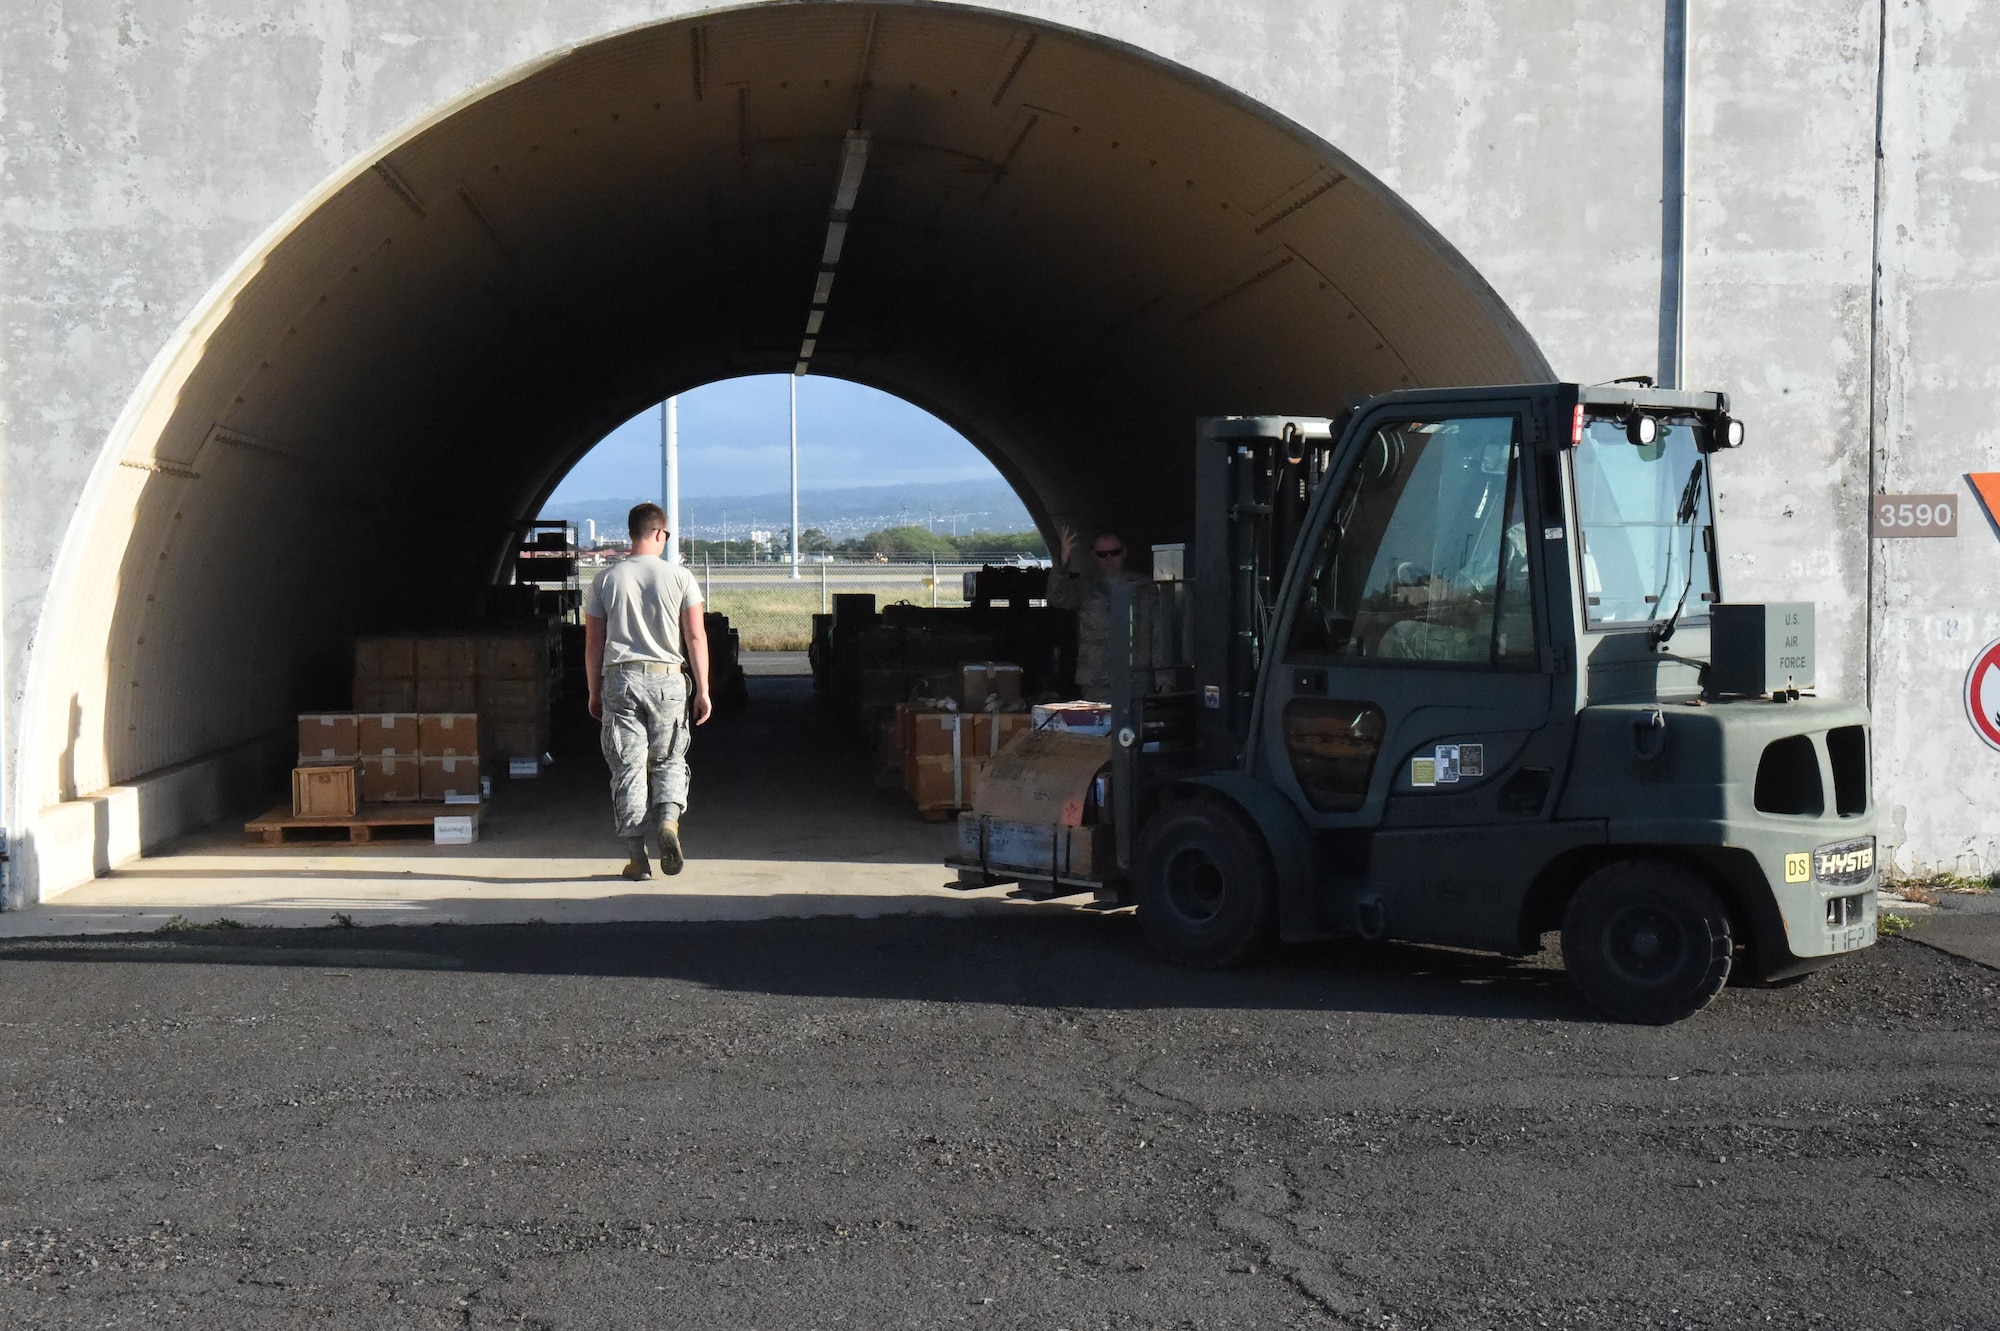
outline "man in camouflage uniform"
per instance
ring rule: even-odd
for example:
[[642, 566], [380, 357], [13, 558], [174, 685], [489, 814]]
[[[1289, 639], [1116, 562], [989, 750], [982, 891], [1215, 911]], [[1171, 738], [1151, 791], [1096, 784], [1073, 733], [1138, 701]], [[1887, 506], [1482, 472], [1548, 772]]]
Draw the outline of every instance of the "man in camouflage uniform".
[[669, 536], [664, 511], [650, 502], [633, 507], [628, 518], [631, 556], [606, 568], [594, 581], [585, 600], [585, 658], [590, 714], [601, 721], [601, 749], [610, 768], [614, 820], [630, 856], [622, 875], [631, 881], [651, 878], [647, 836], [656, 838], [662, 871], [673, 876], [684, 866], [678, 823], [688, 800], [690, 719], [700, 725], [710, 716], [709, 668], [701, 589], [687, 568], [663, 558]]
[[1097, 701], [1109, 701], [1110, 675], [1107, 658], [1110, 626], [1109, 590], [1111, 581], [1139, 582], [1144, 580], [1125, 569], [1126, 546], [1117, 533], [1101, 532], [1091, 543], [1089, 567], [1078, 567], [1080, 552], [1074, 529], [1065, 527], [1061, 533], [1059, 566], [1051, 571], [1047, 603], [1075, 610], [1078, 624], [1078, 646], [1075, 676], [1080, 697]]

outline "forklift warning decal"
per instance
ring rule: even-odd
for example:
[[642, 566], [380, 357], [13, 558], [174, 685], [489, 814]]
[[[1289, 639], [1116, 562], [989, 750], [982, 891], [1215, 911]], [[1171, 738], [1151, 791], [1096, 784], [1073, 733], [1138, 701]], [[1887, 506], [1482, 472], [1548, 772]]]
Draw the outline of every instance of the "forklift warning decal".
[[2000, 751], [2000, 639], [1983, 649], [1974, 660], [1968, 672], [1965, 685], [1965, 705], [1968, 717], [1981, 738], [1991, 747]]
[[1458, 783], [1461, 779], [1472, 779], [1484, 776], [1483, 744], [1436, 745], [1433, 754], [1412, 756], [1409, 781], [1414, 788]]

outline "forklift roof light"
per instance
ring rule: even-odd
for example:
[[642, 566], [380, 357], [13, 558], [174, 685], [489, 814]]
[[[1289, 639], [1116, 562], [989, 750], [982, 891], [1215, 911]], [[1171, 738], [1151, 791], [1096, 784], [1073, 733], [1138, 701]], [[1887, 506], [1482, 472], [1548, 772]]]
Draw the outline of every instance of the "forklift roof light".
[[1731, 417], [1725, 419], [1723, 430], [1725, 447], [1733, 448], [1740, 447], [1744, 441], [1745, 430], [1743, 423], [1738, 419]]
[[1585, 409], [1583, 403], [1577, 403], [1574, 412], [1570, 442], [1573, 447], [1580, 445], [1584, 429]]
[[1626, 418], [1625, 431], [1628, 441], [1636, 446], [1650, 446], [1657, 440], [1659, 431], [1658, 422], [1654, 417], [1643, 412], [1634, 411]]

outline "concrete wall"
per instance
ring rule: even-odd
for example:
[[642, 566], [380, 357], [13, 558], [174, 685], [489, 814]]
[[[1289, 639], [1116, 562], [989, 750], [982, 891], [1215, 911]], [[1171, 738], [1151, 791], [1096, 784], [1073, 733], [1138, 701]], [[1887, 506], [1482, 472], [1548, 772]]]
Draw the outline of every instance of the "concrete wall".
[[1892, 493], [1955, 493], [1961, 500], [1958, 539], [1878, 541], [1873, 577], [1875, 706], [1884, 837], [1906, 848], [1905, 856], [1973, 875], [2000, 869], [2000, 754], [1973, 739], [1961, 694], [1968, 666], [1984, 645], [2000, 638], [2000, 528], [1982, 510], [1964, 479], [1966, 472], [2000, 472], [2000, 178], [2000, 18], [1991, 5], [1952, 3], [1890, 6], [1883, 54], [1879, 317], [1873, 357], [1875, 484]]
[[[1978, 744], [1959, 711], [1958, 688], [1973, 651], [1995, 633], [2000, 543], [1969, 501], [1957, 542], [1881, 544], [1871, 566], [1864, 511], [1871, 469], [1886, 488], [1966, 491], [1959, 473], [2000, 467], [1993, 372], [1981, 362], [2000, 321], [1994, 278], [1994, 17], [1974, 5], [1696, 1], [1691, 7], [1689, 383], [1732, 390], [1754, 441], [1719, 474], [1732, 599], [1809, 598], [1819, 602], [1823, 691], [1860, 696], [1873, 650], [1884, 829], [1910, 859], [2000, 854], [2000, 756]], [[4, 670], [8, 824], [27, 818], [10, 771], [49, 589], [77, 513], [120, 469], [105, 447], [176, 336], [235, 262], [319, 184], [373, 145], [549, 50], [701, 7], [611, 0], [321, 0], [188, 0], [15, 9], [0, 18], [0, 438], [4, 438]], [[1108, 35], [1222, 81], [1326, 138], [1394, 188], [1463, 252], [1508, 302], [1561, 376], [1589, 380], [1654, 369], [1661, 260], [1662, 9], [1560, 0], [1415, 0], [1389, 5], [1302, 0], [1013, 3], [989, 6]], [[1885, 28], [1880, 209], [1876, 181], [1878, 31]], [[1877, 233], [1883, 261], [1879, 318], [1870, 318]]]

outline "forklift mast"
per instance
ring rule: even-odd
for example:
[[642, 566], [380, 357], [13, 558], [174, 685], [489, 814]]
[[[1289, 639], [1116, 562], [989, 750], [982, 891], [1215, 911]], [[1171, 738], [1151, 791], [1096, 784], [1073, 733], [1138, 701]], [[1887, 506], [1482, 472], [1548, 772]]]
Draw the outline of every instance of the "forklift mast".
[[1198, 426], [1195, 486], [1196, 505], [1192, 576], [1198, 591], [1191, 610], [1194, 674], [1201, 692], [1196, 730], [1199, 752], [1206, 763], [1219, 768], [1233, 764], [1249, 730], [1262, 656], [1292, 553], [1302, 532], [1314, 493], [1332, 469], [1343, 419], [1262, 416], [1206, 418]]
[[1202, 759], [1215, 767], [1232, 766], [1250, 728], [1258, 674], [1285, 577], [1314, 496], [1334, 466], [1334, 451], [1344, 421], [1315, 416], [1224, 416], [1199, 422], [1194, 463], [1194, 585], [1199, 591], [1191, 610], [1195, 674], [1201, 694], [1195, 733]]

